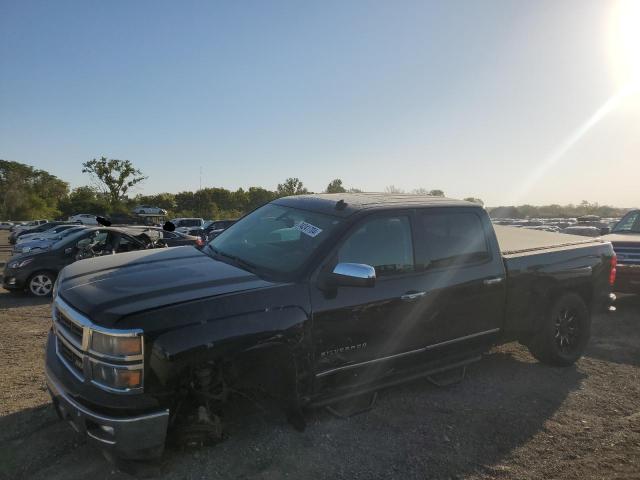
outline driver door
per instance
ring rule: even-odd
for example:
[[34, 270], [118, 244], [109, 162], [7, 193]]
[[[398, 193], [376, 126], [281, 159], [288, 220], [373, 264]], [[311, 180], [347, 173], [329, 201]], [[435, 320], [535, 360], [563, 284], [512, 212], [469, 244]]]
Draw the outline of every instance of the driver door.
[[373, 266], [376, 271], [376, 282], [374, 287], [355, 287], [339, 286], [333, 291], [322, 290], [315, 286], [311, 286], [316, 390], [325, 390], [369, 382], [390, 372], [394, 364], [386, 359], [411, 349], [417, 326], [411, 314], [415, 304], [411, 294], [415, 289], [416, 277], [410, 212], [391, 212], [367, 217], [359, 222], [352, 228], [321, 269], [330, 272], [337, 263], [359, 263]]

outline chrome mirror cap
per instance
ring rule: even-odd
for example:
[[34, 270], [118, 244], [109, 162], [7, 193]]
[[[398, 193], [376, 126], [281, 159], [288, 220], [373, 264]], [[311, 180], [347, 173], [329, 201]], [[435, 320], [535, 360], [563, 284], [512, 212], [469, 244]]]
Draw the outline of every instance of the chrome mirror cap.
[[333, 270], [332, 274], [335, 284], [339, 286], [357, 286], [370, 287], [375, 285], [376, 275], [375, 268], [367, 264], [351, 263], [338, 263]]

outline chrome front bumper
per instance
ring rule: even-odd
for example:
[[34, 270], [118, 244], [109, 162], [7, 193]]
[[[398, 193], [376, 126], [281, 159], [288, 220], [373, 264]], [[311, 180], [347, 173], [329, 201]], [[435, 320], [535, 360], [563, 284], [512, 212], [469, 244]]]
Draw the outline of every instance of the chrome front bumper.
[[165, 410], [137, 416], [125, 417], [116, 417], [106, 416], [95, 412], [82, 405], [69, 396], [50, 370], [46, 367], [46, 381], [55, 408], [60, 418], [70, 423], [74, 430], [87, 437], [101, 448], [109, 450], [118, 458], [140, 460], [160, 457], [163, 453], [169, 418], [169, 411]]

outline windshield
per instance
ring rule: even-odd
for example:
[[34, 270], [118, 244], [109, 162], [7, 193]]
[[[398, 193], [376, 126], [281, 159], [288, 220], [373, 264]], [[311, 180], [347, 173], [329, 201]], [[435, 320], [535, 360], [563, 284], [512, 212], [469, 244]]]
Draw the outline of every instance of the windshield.
[[201, 226], [202, 222], [198, 219], [183, 219], [185, 220], [180, 220], [176, 226], [181, 227], [197, 227]]
[[616, 233], [623, 233], [627, 232], [636, 233], [640, 233], [640, 211], [635, 211], [629, 213], [622, 218], [618, 224], [614, 227], [613, 232]]
[[340, 223], [340, 219], [328, 215], [272, 204], [268, 204], [256, 210], [222, 233], [209, 243], [210, 251], [222, 257], [234, 258], [247, 266], [277, 274], [288, 274], [300, 269], [323, 242]]

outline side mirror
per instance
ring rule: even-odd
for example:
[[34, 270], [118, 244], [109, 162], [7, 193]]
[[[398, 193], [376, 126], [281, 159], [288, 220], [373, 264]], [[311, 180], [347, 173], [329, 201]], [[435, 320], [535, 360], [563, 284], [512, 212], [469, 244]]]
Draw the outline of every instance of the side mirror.
[[69, 247], [64, 250], [64, 254], [67, 255], [71, 254], [74, 250], [74, 248], [73, 247]]
[[601, 235], [606, 235], [610, 233], [611, 233], [611, 227], [601, 227], [600, 232]]
[[370, 287], [375, 286], [376, 276], [375, 269], [370, 265], [354, 263], [338, 263], [330, 275], [330, 283], [334, 286]]

